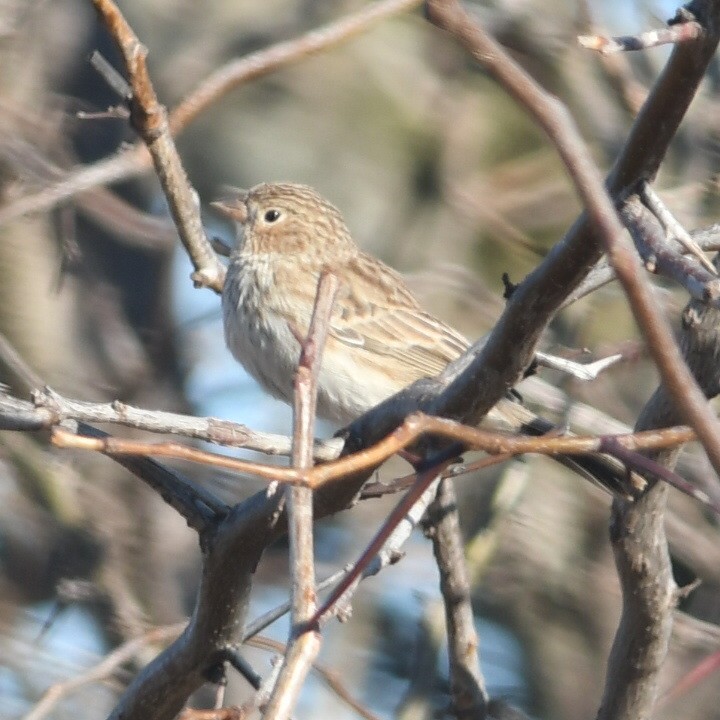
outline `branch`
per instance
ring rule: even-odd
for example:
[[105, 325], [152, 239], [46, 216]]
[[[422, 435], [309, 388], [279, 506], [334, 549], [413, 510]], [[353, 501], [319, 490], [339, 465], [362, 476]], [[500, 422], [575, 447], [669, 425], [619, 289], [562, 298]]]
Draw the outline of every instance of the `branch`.
[[430, 507], [428, 513], [429, 527], [428, 532], [433, 544], [433, 550], [440, 574], [440, 586], [443, 599], [448, 640], [448, 648], [450, 671], [450, 684], [454, 718], [461, 720], [473, 720], [485, 717], [488, 698], [479, 662], [477, 633], [476, 633], [457, 505], [457, 498], [452, 480], [447, 479], [440, 482], [436, 499]]
[[667, 496], [667, 485], [657, 484], [635, 503], [613, 502], [611, 539], [623, 596], [623, 611], [609, 658], [606, 682], [601, 705], [597, 716], [598, 720], [631, 720], [650, 717], [656, 699], [659, 674], [666, 657], [672, 628], [672, 615], [676, 601], [675, 589], [664, 529], [664, 515]]
[[711, 261], [706, 257], [701, 248], [692, 237], [664, 204], [650, 184], [643, 182], [640, 187], [640, 195], [643, 202], [653, 213], [660, 222], [668, 235], [678, 241], [687, 252], [694, 255], [710, 274], [717, 276], [717, 271]]
[[[248, 82], [336, 46], [367, 30], [375, 23], [407, 11], [420, 4], [420, 0], [379, 0], [360, 11], [318, 28], [295, 39], [279, 43], [234, 61], [214, 72], [186, 97], [169, 118], [171, 133], [177, 135], [206, 110], [224, 97], [226, 93]], [[49, 210], [79, 193], [88, 192], [99, 186], [113, 184], [145, 173], [151, 167], [151, 159], [144, 145], [139, 143], [102, 161], [81, 168], [68, 175], [61, 181], [36, 193], [26, 195], [0, 208], [0, 226], [28, 214]]]
[[[320, 636], [317, 628], [307, 625], [316, 608], [313, 532], [312, 490], [307, 487], [290, 487], [286, 493], [290, 549], [290, 564], [292, 575], [292, 600], [290, 637], [280, 672], [264, 713], [265, 720], [284, 720], [290, 716], [303, 683], [320, 649]], [[337, 277], [331, 274], [321, 274], [307, 338], [303, 345], [295, 378], [294, 399], [293, 466], [301, 472], [312, 468], [313, 429], [316, 415], [317, 383], [324, 348], [328, 333], [332, 309], [339, 286]]]
[[[555, 246], [540, 265], [515, 289], [499, 321], [485, 342], [475, 345], [463, 358], [451, 364], [439, 379], [419, 381], [354, 422], [347, 430], [346, 452], [372, 445], [400, 424], [403, 418], [417, 409], [474, 423], [522, 376], [532, 357], [538, 338], [558, 309], [589, 272], [602, 253], [598, 238], [592, 230], [587, 216], [583, 215], [560, 243]], [[617, 195], [626, 187], [655, 174], [712, 57], [715, 43], [711, 40], [683, 45], [674, 52], [634, 124], [608, 181], [609, 189]], [[554, 117], [557, 101], [544, 94], [496, 43], [492, 42], [456, 4], [435, 1], [427, 4], [430, 20], [454, 33], [486, 70], [503, 84], [514, 97], [527, 106], [526, 91]], [[582, 166], [595, 175], [590, 155], [576, 142], [573, 146], [580, 154]], [[614, 217], [614, 210], [610, 209], [608, 215]]]
[[328, 618], [331, 612], [337, 613], [338, 606], [344, 606], [349, 594], [354, 588], [358, 579], [365, 574], [367, 569], [397, 531], [404, 520], [416, 513], [416, 507], [426, 507], [436, 492], [435, 488], [438, 478], [453, 461], [444, 457], [438, 463], [432, 463], [421, 472], [418, 472], [412, 486], [384, 521], [380, 529], [360, 556], [351, 570], [326, 598], [311, 620], [310, 624], [321, 623]]
[[[100, 451], [116, 459], [124, 455], [139, 456], [169, 456], [254, 475], [269, 482], [279, 482], [318, 489], [324, 486], [344, 483], [349, 475], [370, 471], [395, 454], [411, 446], [424, 436], [435, 435], [457, 441], [452, 453], [459, 455], [468, 450], [482, 450], [506, 459], [514, 455], [533, 453], [549, 455], [578, 471], [583, 468], [571, 458], [575, 455], [610, 455], [621, 461], [629, 470], [662, 480], [702, 503], [719, 515], [720, 507], [708, 494], [651, 459], [638, 454], [636, 450], [664, 450], [677, 448], [696, 437], [688, 427], [678, 427], [633, 434], [601, 436], [519, 436], [488, 432], [442, 419], [422, 415], [418, 413], [407, 418], [399, 428], [372, 447], [319, 466], [307, 472], [231, 458], [172, 443], [156, 444], [123, 440], [110, 437], [80, 437], [63, 429], [55, 428], [52, 438], [56, 446]], [[627, 484], [614, 490], [614, 494], [630, 499], [646, 488], [646, 481], [634, 473]]]
[[[66, 420], [75, 420], [94, 423], [112, 423], [156, 433], [180, 435], [222, 445], [253, 450], [267, 454], [289, 456], [291, 452], [291, 439], [287, 436], [256, 431], [244, 425], [217, 418], [191, 416], [159, 411], [153, 411], [134, 407], [118, 401], [107, 403], [91, 403], [66, 398], [46, 386], [43, 390], [35, 390], [32, 396], [35, 406], [50, 411], [43, 415], [37, 414], [40, 424], [33, 429], [49, 428]], [[313, 458], [317, 461], [336, 460], [342, 448], [342, 441], [338, 439], [325, 440], [313, 440]]]
[[[338, 697], [343, 702], [346, 704], [362, 718], [366, 720], [378, 720], [377, 716], [371, 713], [368, 709], [353, 698], [346, 688], [340, 678], [340, 673], [333, 671], [326, 667], [318, 663], [314, 663], [312, 669]], [[281, 643], [266, 637], [257, 637], [250, 644], [255, 647], [274, 652], [282, 653], [284, 649]]]
[[[672, 427], [644, 432], [604, 436], [562, 436], [555, 434], [538, 436], [512, 435], [482, 430], [445, 419], [416, 413], [411, 415], [394, 431], [371, 447], [323, 464], [305, 472], [295, 469], [242, 460], [212, 453], [173, 443], [148, 443], [109, 437], [78, 437], [60, 428], [53, 432], [53, 443], [59, 447], [69, 447], [98, 451], [113, 455], [160, 456], [179, 458], [252, 475], [270, 482], [278, 482], [311, 487], [317, 489], [346, 479], [349, 474], [370, 470], [426, 436], [438, 436], [460, 443], [456, 455], [469, 450], [480, 450], [493, 454], [519, 455], [529, 453], [543, 454], [553, 457], [602, 454], [612, 454], [616, 447], [623, 448], [621, 461], [633, 467], [634, 458], [628, 451], [669, 449], [697, 439], [692, 430], [683, 426]], [[638, 467], [644, 472], [652, 472], [650, 466], [639, 462]], [[2, 396], [0, 396], [0, 421], [2, 418]]]
[[638, 196], [633, 195], [624, 202], [621, 209], [621, 217], [631, 236], [640, 255], [649, 271], [671, 279], [686, 289], [691, 297], [715, 307], [720, 307], [720, 280], [715, 272], [710, 273], [690, 257], [684, 256], [677, 251], [677, 245], [669, 241], [661, 224], [652, 212], [641, 203]]
[[175, 639], [182, 631], [184, 627], [183, 623], [165, 627], [155, 628], [122, 644], [105, 657], [99, 664], [89, 669], [80, 675], [64, 682], [54, 684], [45, 692], [40, 700], [29, 713], [24, 716], [23, 720], [41, 720], [50, 713], [60, 700], [87, 684], [96, 683], [108, 680], [124, 665], [137, 656], [150, 645], [167, 642]]
[[[478, 25], [455, 0], [428, 0], [428, 13], [432, 22], [452, 33], [483, 67], [522, 105], [528, 110], [554, 143], [583, 201], [596, 238], [583, 253], [576, 253], [575, 261], [555, 288], [547, 296], [537, 297], [534, 290], [522, 292], [541, 268], [531, 274], [510, 298], [524, 308], [523, 341], [519, 352], [515, 342], [514, 353], [515, 363], [508, 361], [510, 348], [502, 348], [504, 357], [493, 356], [494, 346], [491, 341], [503, 333], [503, 325], [511, 310], [511, 302], [476, 361], [482, 376], [473, 378], [475, 388], [489, 383], [500, 393], [505, 387], [491, 370], [501, 371], [503, 361], [515, 374], [514, 383], [529, 363], [528, 351], [533, 349], [540, 331], [565, 298], [599, 257], [601, 240], [628, 298], [631, 308], [664, 383], [687, 423], [694, 428], [715, 470], [720, 474], [720, 422], [710, 408], [675, 344], [669, 324], [659, 312], [650, 286], [638, 267], [633, 247], [624, 234], [612, 201], [605, 190], [598, 171], [565, 107], [539, 87]], [[644, 178], [654, 175], [671, 136], [664, 135], [670, 129], [674, 132], [718, 44], [717, 17], [703, 17], [706, 28], [698, 40], [677, 47], [669, 64], [638, 117], [627, 143], [608, 181], [609, 189], [615, 193], [641, 178], [628, 178], [627, 148], [655, 110], [654, 103], [665, 81], [671, 84], [670, 71], [674, 59], [684, 64], [692, 59], [694, 72], [683, 76], [684, 92], [673, 100], [675, 109], [680, 103], [681, 111], [662, 118], [662, 132], [654, 128], [655, 134], [663, 137], [662, 152], [648, 159]], [[482, 416], [499, 399], [499, 395], [490, 404], [487, 397], [475, 402], [471, 418]], [[431, 414], [457, 416], [459, 407], [440, 401]], [[534, 300], [547, 311], [547, 318], [540, 316], [537, 322], [528, 321], [527, 308], [535, 307]], [[466, 382], [466, 373], [447, 389], [451, 393], [454, 385]], [[720, 13], [716, 3], [713, 12]]]
[[158, 101], [149, 76], [145, 60], [147, 53], [115, 4], [112, 0], [93, 0], [93, 4], [114, 40], [124, 60], [132, 91], [130, 103], [132, 125], [145, 142], [151, 157], [181, 239], [195, 269], [193, 279], [197, 287], [209, 287], [221, 293], [226, 270], [217, 257], [205, 235], [199, 211], [199, 200], [196, 192], [192, 189], [171, 136], [166, 110]]
[[[623, 592], [623, 613], [610, 656], [604, 694], [598, 720], [633, 720], [639, 717], [649, 717], [657, 696], [659, 674], [666, 657], [678, 593], [674, 583], [663, 523], [667, 489], [659, 483], [635, 503], [613, 502], [612, 533], [613, 549]], [[685, 359], [706, 395], [713, 398], [720, 387], [720, 368], [717, 361], [720, 350], [720, 310], [697, 299], [691, 299], [683, 313], [680, 343]], [[666, 387], [661, 384], [647, 403], [636, 425], [638, 429], [660, 426], [679, 417], [680, 411]], [[677, 451], [652, 454], [654, 461], [673, 467], [677, 458]]]
[[422, 0], [383, 0], [371, 4], [356, 13], [314, 30], [298, 38], [272, 46], [231, 62], [215, 71], [172, 112], [170, 122], [173, 134], [177, 134], [188, 126], [203, 112], [236, 88], [292, 64], [339, 45], [368, 30], [371, 25], [420, 5]]
[[700, 23], [696, 22], [693, 15], [685, 8], [679, 8], [676, 17], [668, 23], [671, 27], [647, 31], [633, 36], [618, 36], [610, 38], [596, 35], [579, 36], [577, 39], [580, 46], [584, 48], [597, 51], [604, 55], [620, 52], [643, 50], [665, 44], [677, 44], [697, 40], [704, 31]]
[[[607, 259], [603, 259], [595, 266], [583, 281], [580, 286], [575, 289], [562, 304], [563, 309], [617, 278], [614, 271]], [[689, 233], [695, 245], [705, 251], [716, 251], [720, 249], [720, 226], [716, 224], [706, 228], [700, 228]], [[680, 253], [687, 254], [688, 250], [681, 248]]]

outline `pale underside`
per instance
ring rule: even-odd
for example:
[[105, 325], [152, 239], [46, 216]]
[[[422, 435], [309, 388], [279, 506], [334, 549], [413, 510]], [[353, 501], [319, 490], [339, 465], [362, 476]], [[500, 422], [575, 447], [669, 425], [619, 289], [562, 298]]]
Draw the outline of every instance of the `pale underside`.
[[[398, 274], [362, 253], [333, 267], [341, 285], [333, 310], [328, 339], [323, 355], [318, 387], [318, 416], [341, 423], [347, 423], [418, 378], [435, 375], [467, 349], [468, 341], [448, 326], [423, 311]], [[319, 273], [298, 267], [292, 259], [281, 255], [239, 253], [230, 264], [229, 273], [240, 282], [229, 283], [223, 296], [226, 336], [229, 348], [251, 375], [276, 397], [291, 402], [294, 375], [300, 351], [296, 336], [304, 337], [308, 330]], [[292, 293], [281, 290], [293, 287]]]

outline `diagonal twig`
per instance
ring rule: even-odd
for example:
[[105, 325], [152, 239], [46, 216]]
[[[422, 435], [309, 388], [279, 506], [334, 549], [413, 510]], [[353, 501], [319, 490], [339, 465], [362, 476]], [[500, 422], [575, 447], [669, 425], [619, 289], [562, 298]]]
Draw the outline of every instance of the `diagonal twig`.
[[112, 651], [99, 663], [85, 672], [69, 680], [52, 685], [43, 695], [39, 702], [24, 716], [22, 720], [41, 720], [49, 715], [60, 700], [84, 686], [90, 684], [108, 680], [122, 666], [135, 657], [149, 645], [165, 642], [175, 639], [185, 627], [185, 622], [174, 625], [155, 628], [140, 636], [127, 641]]
[[718, 275], [716, 268], [704, 253], [699, 245], [665, 205], [649, 183], [641, 182], [639, 190], [640, 196], [644, 204], [649, 208], [662, 224], [668, 234], [675, 238], [687, 252], [695, 256], [707, 271], [714, 276]]
[[[379, 0], [356, 12], [290, 40], [276, 44], [233, 61], [217, 70], [192, 91], [170, 115], [169, 120], [172, 132], [177, 135], [195, 119], [234, 88], [311, 56], [336, 46], [365, 31], [375, 23], [407, 11], [421, 4], [419, 0]], [[0, 226], [27, 214], [46, 211], [79, 193], [90, 191], [95, 188], [129, 179], [146, 172], [151, 166], [150, 156], [143, 144], [139, 143], [104, 160], [78, 169], [50, 187], [22, 197], [0, 208]]]
[[669, 27], [646, 31], [635, 35], [608, 37], [596, 35], [584, 35], [577, 38], [579, 45], [584, 48], [597, 51], [604, 55], [620, 52], [635, 51], [643, 50], [665, 44], [678, 44], [698, 39], [703, 31], [703, 27], [686, 8], [681, 8], [674, 19], [670, 21]]
[[475, 625], [470, 593], [470, 587], [459, 520], [457, 501], [453, 479], [442, 479], [439, 485], [436, 498], [428, 510], [429, 527], [426, 534], [430, 534], [433, 550], [440, 575], [440, 587], [443, 600], [448, 641], [448, 651], [450, 671], [450, 687], [454, 716], [461, 720], [470, 720], [485, 717], [488, 696], [479, 661], [479, 643]]
[[195, 268], [193, 276], [196, 286], [209, 287], [220, 293], [223, 285], [225, 270], [204, 234], [197, 194], [191, 187], [172, 138], [166, 110], [159, 102], [149, 76], [146, 63], [147, 53], [115, 4], [112, 0], [93, 0], [93, 4], [112, 36], [123, 58], [128, 73], [132, 96], [129, 101], [131, 113], [131, 124], [143, 139], [152, 158], [156, 173], [161, 183], [180, 237]]
[[668, 242], [665, 231], [656, 217], [634, 194], [623, 203], [620, 212], [623, 220], [647, 269], [651, 272], [670, 278], [685, 288], [691, 297], [715, 307], [720, 307], [720, 281], [714, 269], [710, 274], [690, 257], [681, 255], [677, 250], [677, 246], [673, 243]]
[[316, 612], [311, 620], [311, 624], [322, 623], [335, 608], [360, 577], [386, 543], [392, 534], [421, 498], [426, 497], [430, 492], [434, 496], [435, 490], [434, 485], [438, 478], [451, 463], [454, 458], [443, 458], [441, 461], [418, 473], [413, 485], [388, 516], [382, 526], [362, 553], [349, 573], [333, 590]]

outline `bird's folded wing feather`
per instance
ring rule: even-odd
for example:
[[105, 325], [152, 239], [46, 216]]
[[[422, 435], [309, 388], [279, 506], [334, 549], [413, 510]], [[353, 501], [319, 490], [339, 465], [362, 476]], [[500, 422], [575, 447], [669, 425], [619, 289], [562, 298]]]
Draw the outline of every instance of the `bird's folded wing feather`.
[[330, 334], [338, 341], [350, 347], [392, 360], [400, 361], [408, 376], [408, 382], [417, 378], [436, 375], [468, 348], [468, 341], [453, 329], [422, 310], [400, 276], [385, 266], [379, 269], [376, 265], [373, 269], [375, 273], [371, 283], [369, 274], [355, 267], [350, 280], [340, 293], [331, 322]]

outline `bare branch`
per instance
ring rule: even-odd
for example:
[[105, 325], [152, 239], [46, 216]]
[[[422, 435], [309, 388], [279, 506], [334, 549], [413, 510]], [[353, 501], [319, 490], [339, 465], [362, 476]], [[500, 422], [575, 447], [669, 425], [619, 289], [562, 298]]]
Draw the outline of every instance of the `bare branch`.
[[[290, 638], [279, 675], [263, 715], [268, 720], [284, 720], [290, 716], [303, 683], [320, 649], [320, 636], [317, 628], [308, 624], [316, 609], [313, 524], [312, 490], [308, 487], [289, 487], [287, 493], [288, 524], [290, 547], [290, 566], [292, 570], [292, 598]], [[312, 468], [313, 433], [316, 411], [317, 383], [333, 305], [339, 286], [337, 276], [324, 272], [320, 277], [307, 338], [303, 344], [295, 377], [294, 398], [294, 422], [292, 459], [294, 468], [301, 472]]]
[[[216, 71], [189, 94], [169, 117], [171, 132], [179, 134], [203, 111], [222, 98], [229, 90], [340, 44], [365, 31], [375, 23], [407, 11], [420, 4], [420, 0], [380, 0], [360, 11], [307, 33], [295, 39], [277, 44], [232, 62]], [[151, 159], [144, 145], [140, 143], [107, 159], [78, 169], [53, 186], [22, 197], [0, 208], [0, 226], [27, 214], [46, 211], [79, 193], [134, 177], [148, 171], [151, 166]]]
[[[361, 704], [352, 697], [341, 680], [339, 674], [316, 662], [314, 662], [312, 669], [340, 699], [355, 711], [359, 716], [368, 720], [378, 720], [378, 718], [368, 710], [365, 706]], [[281, 643], [266, 637], [256, 637], [250, 644], [256, 647], [279, 653], [284, 652], [284, 648]]]
[[413, 485], [388, 516], [380, 529], [358, 559], [350, 572], [325, 600], [312, 619], [310, 624], [319, 623], [325, 620], [331, 611], [336, 610], [336, 606], [354, 586], [356, 582], [370, 565], [377, 554], [381, 551], [398, 527], [420, 501], [424, 502], [430, 489], [453, 460], [444, 456], [436, 463], [431, 462], [429, 468], [417, 473], [415, 481]]
[[[256, 431], [244, 425], [217, 418], [190, 416], [160, 411], [153, 411], [134, 407], [118, 401], [107, 403], [90, 403], [67, 398], [49, 388], [33, 391], [33, 400], [37, 408], [47, 409], [46, 422], [42, 427], [49, 428], [67, 419], [95, 423], [112, 423], [156, 433], [175, 434], [218, 444], [258, 451], [270, 455], [280, 455], [289, 456], [291, 452], [291, 439], [286, 436]], [[313, 458], [317, 461], [336, 460], [342, 448], [342, 441], [338, 439], [313, 440]]]
[[677, 245], [668, 241], [665, 232], [653, 213], [642, 204], [637, 196], [632, 196], [625, 201], [621, 209], [621, 216], [648, 270], [671, 279], [685, 288], [691, 297], [720, 308], [720, 281], [713, 267], [713, 274], [709, 273], [691, 257], [681, 255], [676, 249]]
[[[616, 279], [615, 272], [607, 260], [603, 259], [595, 266], [583, 281], [568, 297], [562, 304], [562, 308], [567, 307], [582, 298], [590, 294], [599, 288]], [[702, 251], [717, 251], [720, 247], [720, 228], [717, 224], [712, 226], [695, 230], [689, 233], [692, 240]], [[689, 251], [684, 248], [680, 248], [681, 253], [685, 254]]]
[[[175, 510], [187, 521], [188, 525], [202, 534], [210, 528], [215, 520], [224, 516], [230, 508], [210, 492], [190, 479], [164, 466], [149, 458], [116, 455], [111, 452], [104, 453], [134, 474], [157, 493], [167, 504]], [[107, 437], [106, 433], [83, 423], [78, 423], [74, 431], [83, 434], [83, 438], [93, 437], [100, 442]], [[79, 437], [68, 430], [61, 431], [69, 437]]]
[[608, 669], [602, 702], [597, 716], [599, 720], [628, 720], [641, 717], [650, 717], [656, 698], [659, 671], [666, 657], [672, 624], [672, 615], [675, 605], [675, 590], [663, 524], [667, 490], [666, 486], [659, 483], [635, 503], [614, 502], [613, 507], [613, 522], [611, 526], [611, 538], [623, 594], [623, 612], [608, 661]]
[[[240, 642], [244, 643], [257, 635], [267, 627], [286, 614], [291, 611], [291, 601], [288, 600], [247, 624], [245, 628]], [[347, 574], [352, 566], [347, 567], [333, 574], [318, 584], [314, 589], [316, 594], [340, 582]]]
[[231, 62], [215, 71], [172, 112], [170, 122], [173, 133], [177, 134], [184, 129], [204, 111], [223, 97], [230, 91], [249, 82], [340, 44], [366, 31], [372, 24], [411, 9], [421, 4], [421, 0], [382, 0], [364, 7], [361, 11], [314, 30], [298, 38], [272, 46]]
[[694, 240], [690, 234], [673, 215], [665, 205], [649, 183], [643, 182], [640, 187], [640, 196], [644, 204], [649, 208], [662, 224], [668, 235], [677, 240], [687, 252], [693, 254], [708, 272], [717, 277], [718, 273], [712, 262], [705, 255], [700, 247]]
[[[438, 435], [458, 442], [455, 455], [470, 449], [479, 449], [506, 457], [529, 452], [549, 455], [570, 462], [566, 456], [602, 453], [615, 456], [633, 471], [648, 474], [668, 483], [720, 514], [720, 506], [707, 494], [652, 460], [636, 453], [637, 449], [654, 450], [677, 447], [696, 438], [688, 428], [678, 427], [628, 435], [604, 436], [511, 436], [484, 431], [441, 419], [416, 414], [410, 417], [395, 431], [372, 447], [315, 468], [307, 472], [235, 459], [175, 444], [154, 444], [129, 441], [108, 437], [80, 437], [57, 427], [53, 433], [53, 442], [59, 446], [101, 451], [116, 459], [125, 455], [149, 456], [156, 455], [175, 457], [252, 474], [267, 481], [316, 488], [332, 483], [344, 481], [348, 474], [365, 471], [380, 464], [393, 455], [410, 446], [424, 435]], [[636, 476], [639, 485], [628, 486], [625, 492], [635, 495], [645, 488], [644, 481]], [[168, 502], [176, 502], [175, 493], [171, 493]]]
[[436, 499], [428, 509], [429, 530], [440, 575], [440, 586], [443, 599], [448, 640], [451, 694], [454, 716], [461, 720], [472, 720], [485, 717], [488, 697], [480, 667], [478, 649], [479, 642], [475, 628], [468, 578], [458, 514], [457, 499], [452, 480], [445, 479], [440, 482]]
[[[720, 424], [682, 358], [667, 322], [658, 312], [652, 291], [639, 269], [633, 247], [626, 237], [596, 168], [564, 106], [541, 89], [478, 25], [455, 0], [430, 0], [427, 13], [433, 22], [454, 34], [461, 43], [533, 116], [555, 144], [584, 203], [595, 232], [602, 240], [611, 263], [626, 292], [630, 305], [666, 386], [689, 424], [695, 429], [715, 469], [720, 473]], [[697, 41], [677, 47], [665, 72], [644, 107], [608, 182], [611, 191], [618, 192], [640, 178], [627, 176], [631, 168], [629, 148], [656, 110], [656, 97], [677, 81], [669, 71], [676, 64], [691, 64], [695, 72], [683, 75], [684, 92], [672, 103], [675, 115], [663, 114], [662, 133], [658, 131], [659, 123], [652, 129], [656, 136], [662, 135], [661, 142], [655, 141], [657, 156], [646, 155], [645, 177], [654, 175], [671, 135], [665, 133], [675, 130], [717, 45], [718, 40], [717, 17], [705, 18], [706, 28]], [[527, 307], [535, 307], [524, 286], [532, 287], [533, 297], [539, 284], [530, 282], [541, 271], [542, 265], [513, 294], [511, 299], [519, 303], [515, 308], [510, 304], [474, 363], [485, 377], [466, 372], [448, 387], [447, 393], [457, 392], [457, 386], [472, 377], [476, 388], [488, 385], [498, 391], [505, 386], [498, 381], [497, 370], [505, 364], [504, 376], [517, 379], [529, 362], [528, 355], [538, 338], [527, 319]], [[541, 330], [567, 294], [576, 286], [599, 256], [600, 245], [577, 254], [564, 282], [560, 282], [550, 297], [536, 298], [548, 312], [548, 317], [538, 317], [537, 332]], [[492, 340], [503, 336], [511, 310], [524, 309], [524, 347], [520, 350], [515, 341], [512, 353], [515, 363], [509, 363], [510, 351], [501, 358], [492, 356], [500, 348]], [[498, 398], [477, 398], [472, 414], [484, 414]], [[452, 404], [436, 403], [432, 414], [458, 416], [458, 410]], [[486, 377], [487, 365], [494, 368], [493, 377]], [[550, 257], [561, 253], [557, 245]]]
[[597, 51], [604, 55], [620, 52], [643, 50], [665, 44], [677, 44], [695, 40], [701, 36], [703, 29], [700, 23], [696, 22], [693, 15], [686, 8], [681, 8], [674, 19], [670, 23], [670, 27], [647, 31], [633, 36], [618, 36], [610, 38], [596, 35], [586, 35], [577, 37], [579, 45], [584, 48]]
[[157, 175], [161, 183], [181, 239], [195, 268], [193, 276], [196, 286], [209, 287], [220, 293], [223, 285], [225, 270], [204, 234], [199, 208], [199, 200], [196, 193], [192, 190], [171, 136], [166, 110], [158, 101], [149, 76], [145, 60], [147, 52], [138, 39], [112, 0], [93, 0], [93, 4], [113, 37], [122, 55], [129, 75], [132, 94], [130, 101], [132, 125], [144, 140], [152, 158]]
[[549, 368], [559, 370], [577, 379], [588, 381], [596, 379], [605, 370], [617, 362], [622, 359], [622, 355], [616, 354], [596, 361], [592, 363], [583, 364], [537, 351], [535, 354], [535, 359], [538, 365]]
[[24, 716], [23, 720], [41, 720], [49, 715], [60, 700], [86, 685], [108, 680], [117, 672], [120, 667], [138, 655], [149, 645], [168, 642], [175, 639], [185, 627], [185, 623], [165, 627], [155, 628], [122, 644], [105, 657], [100, 663], [80, 675], [64, 682], [58, 683], [50, 687], [31, 711]]
[[88, 62], [102, 77], [109, 86], [118, 96], [122, 100], [129, 103], [133, 97], [133, 92], [130, 86], [122, 76], [100, 52], [96, 50], [90, 54]]

